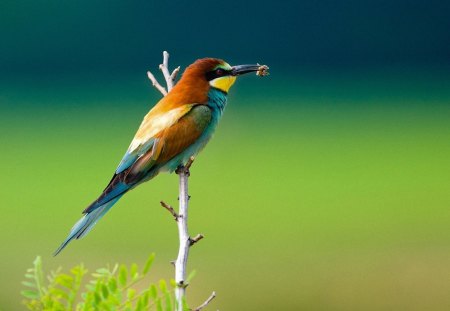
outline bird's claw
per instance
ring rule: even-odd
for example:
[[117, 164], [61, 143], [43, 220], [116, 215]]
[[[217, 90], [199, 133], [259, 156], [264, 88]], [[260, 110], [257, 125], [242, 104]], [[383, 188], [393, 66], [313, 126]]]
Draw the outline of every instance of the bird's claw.
[[179, 174], [183, 173], [184, 174], [188, 177], [190, 176], [190, 168], [194, 160], [194, 158], [195, 157], [191, 156], [185, 165], [181, 165], [176, 168], [175, 173], [179, 175]]
[[175, 173], [179, 175], [182, 174], [186, 175], [188, 177], [190, 176], [190, 172], [189, 168], [188, 168], [184, 166], [180, 165], [175, 171]]

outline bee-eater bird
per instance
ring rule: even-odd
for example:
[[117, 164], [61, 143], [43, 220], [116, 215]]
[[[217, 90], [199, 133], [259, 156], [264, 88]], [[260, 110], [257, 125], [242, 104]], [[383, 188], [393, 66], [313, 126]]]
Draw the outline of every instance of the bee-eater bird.
[[186, 68], [181, 78], [171, 91], [156, 104], [144, 118], [128, 149], [119, 164], [111, 180], [98, 198], [83, 211], [83, 217], [74, 225], [66, 239], [54, 253], [56, 255], [63, 250], [70, 241], [85, 236], [105, 213], [127, 192], [140, 184], [153, 178], [161, 172], [172, 172], [180, 166], [184, 166], [191, 156], [195, 156], [206, 144], [210, 139], [221, 117], [227, 102], [227, 93], [239, 75], [252, 72], [260, 73], [261, 65], [247, 65], [231, 66], [221, 59], [205, 58], [198, 60]]

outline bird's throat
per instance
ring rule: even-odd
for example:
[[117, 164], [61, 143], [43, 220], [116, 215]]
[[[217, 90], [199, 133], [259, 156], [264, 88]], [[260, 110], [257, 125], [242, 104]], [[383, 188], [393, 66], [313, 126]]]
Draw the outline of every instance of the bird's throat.
[[225, 76], [223, 77], [217, 78], [215, 79], [210, 81], [210, 85], [213, 87], [218, 89], [226, 93], [228, 93], [228, 92], [230, 88], [234, 83], [236, 79], [236, 77], [232, 76]]

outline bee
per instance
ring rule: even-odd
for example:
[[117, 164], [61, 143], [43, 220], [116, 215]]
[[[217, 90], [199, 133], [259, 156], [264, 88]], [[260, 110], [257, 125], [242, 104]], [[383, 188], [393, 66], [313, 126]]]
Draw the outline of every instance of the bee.
[[257, 76], [268, 76], [269, 74], [269, 67], [266, 65], [261, 65], [258, 69], [258, 71], [256, 73]]

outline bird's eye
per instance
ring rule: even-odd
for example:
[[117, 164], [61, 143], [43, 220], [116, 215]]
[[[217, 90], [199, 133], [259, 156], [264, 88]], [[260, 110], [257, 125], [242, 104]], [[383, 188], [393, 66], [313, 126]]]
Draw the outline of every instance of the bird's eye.
[[207, 81], [211, 81], [211, 80], [229, 75], [229, 71], [225, 70], [227, 69], [220, 68], [216, 68], [206, 73], [206, 77]]

